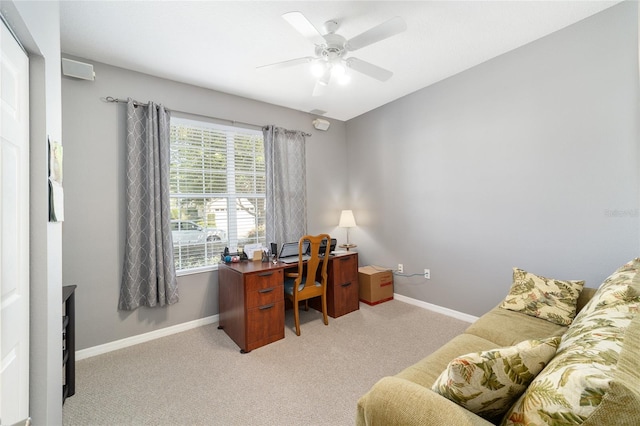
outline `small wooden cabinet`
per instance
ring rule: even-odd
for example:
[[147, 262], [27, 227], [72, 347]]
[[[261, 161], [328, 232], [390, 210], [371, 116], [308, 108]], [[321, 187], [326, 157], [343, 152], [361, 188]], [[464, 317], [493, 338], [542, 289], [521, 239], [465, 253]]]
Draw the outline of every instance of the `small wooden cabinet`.
[[219, 280], [219, 303], [220, 313], [219, 328], [224, 330], [241, 349], [244, 353], [278, 340], [284, 338], [284, 279], [283, 268], [272, 264], [256, 262], [244, 262], [233, 264], [220, 264], [218, 272]]

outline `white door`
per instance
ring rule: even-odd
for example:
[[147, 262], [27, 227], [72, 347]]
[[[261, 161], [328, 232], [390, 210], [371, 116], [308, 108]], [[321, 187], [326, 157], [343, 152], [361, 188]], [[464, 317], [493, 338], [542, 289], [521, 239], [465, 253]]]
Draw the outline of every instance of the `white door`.
[[0, 400], [0, 424], [12, 424], [28, 418], [29, 386], [29, 181], [28, 86], [28, 58], [4, 24], [0, 22], [1, 29], [0, 40], [1, 49], [0, 74], [0, 225], [0, 372], [1, 379]]

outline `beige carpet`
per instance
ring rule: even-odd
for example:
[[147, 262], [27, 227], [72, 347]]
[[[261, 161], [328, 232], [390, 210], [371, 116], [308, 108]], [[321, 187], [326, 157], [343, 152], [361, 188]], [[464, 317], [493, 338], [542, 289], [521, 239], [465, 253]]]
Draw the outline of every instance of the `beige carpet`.
[[224, 332], [217, 329], [217, 323], [80, 361], [76, 365], [76, 395], [67, 399], [63, 409], [64, 425], [354, 425], [357, 399], [383, 376], [392, 375], [424, 357], [466, 328], [468, 323], [394, 300], [376, 306], [360, 305], [360, 310], [336, 319], [329, 318], [329, 326], [324, 326], [319, 312], [301, 310], [301, 337], [296, 337], [293, 328], [293, 311], [286, 311], [285, 339], [244, 354]]

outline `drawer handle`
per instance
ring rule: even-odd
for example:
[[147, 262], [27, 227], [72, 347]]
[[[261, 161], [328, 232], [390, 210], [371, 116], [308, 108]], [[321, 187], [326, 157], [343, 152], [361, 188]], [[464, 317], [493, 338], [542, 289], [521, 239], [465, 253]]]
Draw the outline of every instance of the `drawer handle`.
[[264, 310], [269, 309], [274, 307], [274, 306], [273, 302], [272, 304], [261, 306], [259, 308], [260, 310]]
[[260, 277], [264, 277], [271, 276], [273, 273], [273, 271], [269, 272], [259, 273], [258, 276]]
[[341, 286], [343, 287], [347, 287], [351, 285], [353, 283], [349, 282], [345, 282], [347, 283], [342, 283]]
[[349, 260], [351, 259], [348, 257], [343, 257], [338, 259], [342, 262], [350, 261]]
[[268, 293], [274, 290], [275, 288], [276, 287], [273, 287], [269, 288], [261, 289], [260, 288], [259, 293]]

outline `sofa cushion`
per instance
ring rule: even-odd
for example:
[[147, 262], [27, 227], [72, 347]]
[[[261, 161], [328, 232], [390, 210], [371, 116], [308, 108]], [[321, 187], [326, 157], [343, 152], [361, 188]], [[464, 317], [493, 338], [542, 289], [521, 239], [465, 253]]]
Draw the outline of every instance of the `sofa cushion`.
[[496, 307], [483, 315], [466, 329], [465, 333], [472, 334], [494, 342], [494, 347], [504, 347], [514, 345], [524, 340], [533, 339], [543, 339], [552, 336], [561, 336], [567, 330], [567, 326], [562, 326], [551, 322], [522, 313]]
[[[591, 300], [578, 315], [563, 337], [556, 355], [532, 383], [503, 419], [503, 425], [544, 424], [561, 421], [565, 424], [599, 424], [597, 419], [614, 418], [619, 411], [632, 420], [627, 424], [640, 424], [640, 398], [637, 385], [637, 359], [640, 321], [637, 315], [640, 309], [640, 259], [636, 259], [617, 270], [603, 283]], [[624, 424], [617, 421], [612, 424]]]
[[542, 277], [517, 268], [513, 268], [513, 282], [509, 293], [500, 306], [505, 309], [520, 312], [552, 322], [556, 324], [568, 326], [576, 315], [577, 300], [584, 285], [584, 281], [560, 280]]
[[496, 347], [495, 343], [477, 336], [466, 334], [462, 334], [453, 338], [443, 346], [439, 348], [428, 356], [401, 371], [395, 376], [401, 378], [408, 380], [425, 387], [430, 388], [449, 362], [456, 357], [469, 352], [478, 352], [491, 349]]
[[557, 336], [543, 340], [527, 340], [510, 347], [468, 354], [453, 359], [432, 386], [432, 390], [451, 400], [461, 406], [487, 419], [493, 419], [505, 413], [517, 398], [521, 395], [532, 380], [555, 354], [561, 337]]

